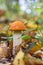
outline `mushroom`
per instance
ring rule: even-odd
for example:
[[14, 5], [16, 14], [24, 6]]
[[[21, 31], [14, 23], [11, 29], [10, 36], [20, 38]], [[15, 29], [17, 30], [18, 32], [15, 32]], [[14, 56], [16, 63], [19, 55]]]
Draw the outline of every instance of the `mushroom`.
[[13, 38], [13, 50], [14, 50], [16, 46], [22, 43], [22, 41], [21, 34], [22, 36], [21, 31], [26, 30], [26, 28], [23, 22], [21, 21], [14, 21], [14, 22], [10, 24], [10, 28], [9, 29], [13, 31], [14, 31]]

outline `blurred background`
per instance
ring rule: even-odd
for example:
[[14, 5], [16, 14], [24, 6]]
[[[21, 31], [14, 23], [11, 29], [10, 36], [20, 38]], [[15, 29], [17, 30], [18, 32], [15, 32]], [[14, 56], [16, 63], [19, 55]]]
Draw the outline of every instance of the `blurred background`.
[[[36, 20], [43, 17], [43, 0], [22, 0], [22, 1], [21, 0], [0, 0], [0, 10], [5, 10], [5, 12], [4, 15], [0, 16], [0, 34], [3, 31], [5, 33], [5, 31], [8, 31], [8, 27], [9, 27], [8, 23], [13, 21], [17, 19], [22, 19], [23, 21], [25, 21], [26, 24], [30, 19], [31, 21], [35, 21]], [[1, 22], [5, 22], [5, 24]], [[5, 21], [4, 20], [5, 19]], [[6, 21], [7, 21], [7, 22]], [[6, 23], [7, 23], [7, 24]], [[4, 25], [3, 25], [4, 24]], [[7, 32], [8, 33], [8, 32]], [[10, 33], [11, 33], [11, 32]]]
[[14, 19], [17, 17], [19, 18], [28, 19], [31, 17], [36, 16], [42, 15], [43, 13], [43, 0], [21, 0], [23, 1], [19, 0], [0, 0], [0, 9], [2, 9], [6, 10], [6, 15], [7, 13], [6, 17], [13, 20]]

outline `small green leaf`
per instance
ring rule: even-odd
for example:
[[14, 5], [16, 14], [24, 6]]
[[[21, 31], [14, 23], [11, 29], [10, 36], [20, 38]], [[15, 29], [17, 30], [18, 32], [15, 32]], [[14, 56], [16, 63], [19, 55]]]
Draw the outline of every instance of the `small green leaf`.
[[29, 35], [25, 35], [21, 37], [23, 38], [21, 39], [26, 40], [30, 38], [30, 36]]

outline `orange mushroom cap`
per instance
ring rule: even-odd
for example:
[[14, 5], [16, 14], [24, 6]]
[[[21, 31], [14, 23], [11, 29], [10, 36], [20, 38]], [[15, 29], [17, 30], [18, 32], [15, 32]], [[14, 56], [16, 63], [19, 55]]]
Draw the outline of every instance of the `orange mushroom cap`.
[[21, 21], [16, 21], [10, 24], [10, 28], [9, 29], [13, 31], [16, 30], [14, 31], [21, 30], [26, 30], [26, 28], [23, 22]]

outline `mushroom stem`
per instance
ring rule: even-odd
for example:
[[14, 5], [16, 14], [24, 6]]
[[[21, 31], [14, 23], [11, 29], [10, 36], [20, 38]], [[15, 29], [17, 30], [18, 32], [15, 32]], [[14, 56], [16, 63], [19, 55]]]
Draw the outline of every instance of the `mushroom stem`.
[[21, 32], [22, 31], [15, 31], [13, 37], [13, 55], [15, 52], [14, 51], [16, 46], [22, 43]]

